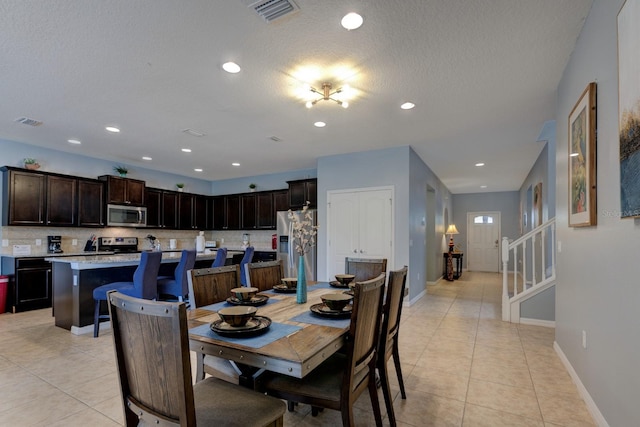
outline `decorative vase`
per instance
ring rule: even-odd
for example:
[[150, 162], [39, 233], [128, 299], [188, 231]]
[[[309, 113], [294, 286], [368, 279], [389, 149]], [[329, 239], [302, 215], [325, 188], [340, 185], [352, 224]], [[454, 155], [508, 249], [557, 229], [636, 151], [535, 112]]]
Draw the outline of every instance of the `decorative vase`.
[[35, 170], [39, 169], [40, 165], [37, 163], [28, 163], [30, 164], [25, 164], [25, 168], [29, 170]]
[[176, 190], [179, 192], [183, 192], [183, 188], [181, 187], [180, 187]]
[[119, 172], [119, 176], [122, 177], [126, 177], [127, 175], [127, 173], [123, 172]]
[[307, 288], [306, 275], [304, 261], [304, 257], [301, 255], [299, 258], [297, 274], [296, 302], [299, 304], [307, 303]]

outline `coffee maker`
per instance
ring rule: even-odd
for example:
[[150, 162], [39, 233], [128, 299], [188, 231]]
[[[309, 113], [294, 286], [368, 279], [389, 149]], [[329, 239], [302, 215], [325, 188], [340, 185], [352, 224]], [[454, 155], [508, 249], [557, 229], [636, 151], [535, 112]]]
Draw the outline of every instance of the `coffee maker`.
[[61, 236], [57, 235], [59, 236], [47, 236], [48, 242], [48, 252], [51, 253], [62, 253], [63, 251], [61, 248]]

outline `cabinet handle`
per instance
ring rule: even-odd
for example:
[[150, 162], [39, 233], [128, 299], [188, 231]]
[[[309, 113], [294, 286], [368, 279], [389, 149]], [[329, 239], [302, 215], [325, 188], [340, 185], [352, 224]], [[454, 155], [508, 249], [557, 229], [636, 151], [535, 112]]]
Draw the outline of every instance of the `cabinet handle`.
[[357, 249], [355, 249], [354, 248], [353, 253], [357, 253]]
[[365, 252], [362, 250], [360, 250], [361, 255], [363, 253]]

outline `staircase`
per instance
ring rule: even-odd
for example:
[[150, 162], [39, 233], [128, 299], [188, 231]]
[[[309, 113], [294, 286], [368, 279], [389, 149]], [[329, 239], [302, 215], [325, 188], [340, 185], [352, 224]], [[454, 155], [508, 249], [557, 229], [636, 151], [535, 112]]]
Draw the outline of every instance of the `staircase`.
[[555, 285], [556, 275], [556, 227], [555, 218], [548, 221], [509, 244], [507, 236], [502, 239], [501, 254], [503, 269], [502, 320], [514, 323], [520, 323], [520, 304], [524, 301]]

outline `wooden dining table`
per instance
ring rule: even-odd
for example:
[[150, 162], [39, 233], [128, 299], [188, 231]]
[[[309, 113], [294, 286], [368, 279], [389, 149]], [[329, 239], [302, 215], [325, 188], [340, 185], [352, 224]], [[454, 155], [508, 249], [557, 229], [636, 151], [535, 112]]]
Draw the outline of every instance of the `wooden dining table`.
[[243, 345], [241, 339], [230, 341], [218, 336], [213, 332], [206, 335], [192, 333], [193, 328], [201, 327], [219, 319], [215, 311], [206, 307], [189, 310], [188, 314], [190, 350], [196, 352], [198, 357], [205, 355], [211, 355], [234, 361], [239, 364], [301, 378], [309, 373], [343, 346], [350, 322], [323, 318], [326, 325], [301, 322], [290, 320], [301, 314], [309, 312], [312, 305], [321, 303], [321, 296], [327, 293], [343, 292], [344, 289], [332, 288], [326, 283], [315, 283], [308, 286], [307, 302], [302, 304], [296, 303], [296, 294], [266, 292], [271, 303], [258, 307], [257, 315], [269, 317], [273, 323], [292, 325], [300, 328], [285, 336], [276, 339], [259, 348]]

